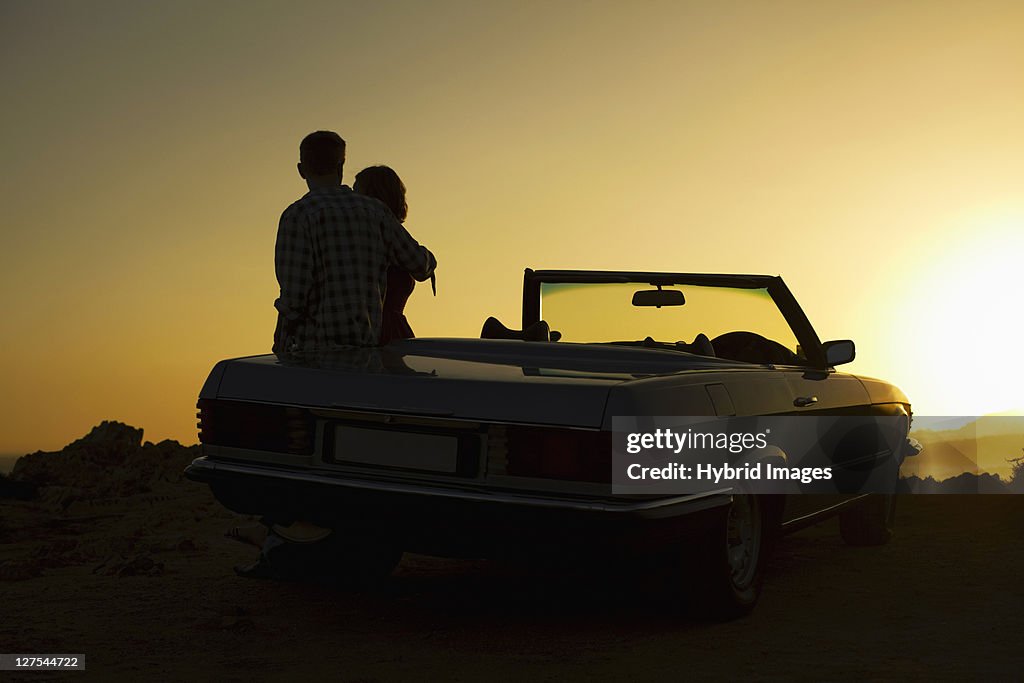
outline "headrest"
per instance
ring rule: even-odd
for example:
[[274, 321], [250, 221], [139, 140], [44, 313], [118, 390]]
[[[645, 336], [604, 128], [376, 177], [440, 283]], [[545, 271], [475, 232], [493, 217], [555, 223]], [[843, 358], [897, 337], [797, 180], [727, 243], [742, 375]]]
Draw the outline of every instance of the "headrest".
[[551, 341], [551, 335], [548, 323], [542, 320], [532, 324], [523, 330], [515, 330], [508, 328], [493, 316], [487, 318], [484, 323], [480, 335], [482, 339], [515, 339], [527, 341]]

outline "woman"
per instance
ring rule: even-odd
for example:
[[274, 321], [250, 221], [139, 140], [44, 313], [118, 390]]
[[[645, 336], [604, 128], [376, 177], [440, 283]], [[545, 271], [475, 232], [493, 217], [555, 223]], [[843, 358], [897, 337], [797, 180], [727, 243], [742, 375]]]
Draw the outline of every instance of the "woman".
[[[394, 339], [411, 338], [415, 336], [404, 314], [404, 308], [415, 286], [415, 281], [409, 273], [395, 266], [389, 266], [387, 273], [387, 286], [383, 306], [379, 344], [383, 345]], [[378, 199], [389, 209], [401, 224], [407, 216], [406, 188], [397, 173], [388, 166], [379, 165], [365, 168], [356, 175], [353, 186], [354, 192]]]

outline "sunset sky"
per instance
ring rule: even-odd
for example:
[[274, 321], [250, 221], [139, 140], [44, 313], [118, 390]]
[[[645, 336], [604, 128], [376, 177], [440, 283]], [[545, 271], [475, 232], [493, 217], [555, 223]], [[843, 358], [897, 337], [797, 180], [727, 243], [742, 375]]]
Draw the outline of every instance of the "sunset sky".
[[851, 370], [901, 385], [920, 414], [967, 416], [1022, 407], [1024, 243], [1024, 3], [1018, 2], [323, 2], [3, 2], [0, 6], [0, 82], [3, 90], [0, 283], [6, 301], [0, 321], [0, 454], [58, 448], [106, 418], [145, 427], [147, 438], [195, 442], [194, 403], [205, 375], [218, 359], [269, 351], [275, 319], [273, 245], [280, 211], [306, 190], [294, 170], [299, 139], [313, 129], [336, 129], [349, 143], [345, 183], [366, 164], [392, 164], [409, 186], [409, 230], [438, 256], [438, 297], [417, 289], [406, 312], [419, 336], [475, 336], [488, 314], [517, 323], [523, 267], [743, 272], [783, 274], [823, 339], [854, 338], [859, 350]]

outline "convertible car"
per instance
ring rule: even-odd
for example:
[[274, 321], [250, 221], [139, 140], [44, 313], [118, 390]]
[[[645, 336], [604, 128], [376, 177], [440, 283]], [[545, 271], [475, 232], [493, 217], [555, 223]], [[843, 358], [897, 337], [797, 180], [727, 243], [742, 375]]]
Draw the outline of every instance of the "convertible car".
[[613, 420], [622, 416], [735, 416], [850, 415], [899, 421], [903, 444], [862, 454], [895, 485], [901, 459], [916, 452], [906, 440], [911, 414], [908, 399], [895, 387], [882, 381], [836, 372], [834, 367], [854, 360], [854, 343], [848, 340], [822, 343], [783, 280], [773, 276], [526, 269], [521, 324], [513, 329], [489, 317], [479, 339], [427, 338], [401, 340], [379, 348], [337, 348], [316, 352], [239, 358], [217, 362], [200, 392], [198, 411], [202, 455], [187, 468], [188, 478], [208, 484], [217, 498], [232, 511], [283, 520], [305, 520], [336, 529], [348, 548], [333, 569], [340, 576], [364, 578], [389, 574], [405, 551], [464, 557], [536, 556], [555, 551], [621, 558], [661, 557], [660, 566], [690, 578], [669, 583], [688, 586], [693, 601], [720, 615], [735, 616], [749, 610], [757, 600], [775, 536], [838, 513], [844, 540], [855, 545], [884, 544], [892, 534], [895, 499], [891, 494], [757, 495], [737, 486], [682, 493], [617, 493], [613, 489]]

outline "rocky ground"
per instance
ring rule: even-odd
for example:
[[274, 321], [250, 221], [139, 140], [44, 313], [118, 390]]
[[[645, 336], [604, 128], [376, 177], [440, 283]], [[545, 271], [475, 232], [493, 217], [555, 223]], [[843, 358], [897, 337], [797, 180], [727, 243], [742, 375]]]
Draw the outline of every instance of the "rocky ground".
[[[214, 501], [205, 488], [182, 479], [181, 470], [197, 453], [173, 442], [142, 445], [142, 431], [107, 422], [59, 453], [26, 455], [0, 490], [0, 653], [85, 653], [88, 671], [75, 679], [236, 680], [285, 680], [328, 675], [337, 680], [657, 680], [689, 678], [813, 679], [1019, 679], [1024, 673], [1020, 636], [1024, 629], [1024, 495], [901, 496], [897, 540], [883, 548], [849, 548], [841, 543], [833, 521], [782, 539], [761, 602], [751, 616], [731, 623], [710, 624], [666, 608], [656, 589], [637, 578], [598, 577], [593, 567], [580, 566], [556, 572], [512, 569], [481, 561], [457, 561], [407, 555], [390, 583], [360, 592], [314, 584], [268, 582], [236, 578], [230, 567], [253, 558], [251, 549], [222, 538], [223, 531], [238, 519]], [[62, 676], [35, 673], [24, 680], [48, 680]]]

